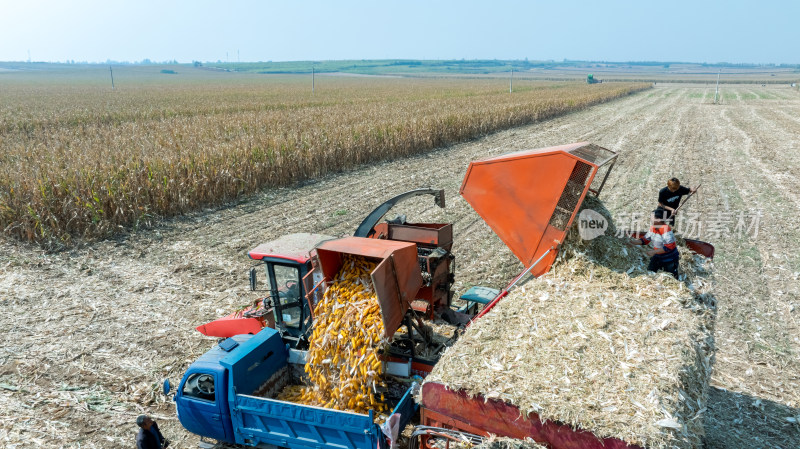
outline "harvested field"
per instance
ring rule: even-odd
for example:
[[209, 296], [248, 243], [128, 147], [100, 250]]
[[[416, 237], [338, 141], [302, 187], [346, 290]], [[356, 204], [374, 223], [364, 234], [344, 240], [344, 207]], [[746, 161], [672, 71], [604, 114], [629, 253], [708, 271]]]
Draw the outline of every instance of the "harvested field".
[[[215, 343], [192, 328], [248, 303], [255, 297], [247, 290], [247, 249], [289, 232], [322, 232], [332, 235], [350, 235], [366, 214], [393, 194], [427, 185], [446, 189], [448, 207], [443, 212], [426, 199], [403, 204], [395, 212], [416, 220], [454, 222], [458, 293], [475, 284], [501, 287], [522, 268], [457, 193], [468, 161], [513, 151], [588, 140], [621, 154], [600, 198], [618, 219], [653, 209], [657, 191], [669, 176], [677, 176], [687, 185], [704, 185], [687, 206], [685, 220], [697, 213], [705, 224], [696, 235], [716, 245], [714, 278], [718, 310], [715, 333], [717, 352], [705, 418], [706, 448], [800, 448], [800, 269], [798, 216], [800, 179], [800, 93], [781, 87], [725, 86], [723, 105], [712, 105], [713, 86], [663, 86], [567, 116], [503, 132], [408, 159], [379, 164], [293, 188], [268, 190], [245, 202], [182, 217], [148, 232], [141, 232], [56, 254], [45, 254], [36, 247], [3, 240], [0, 244], [0, 326], [6, 333], [0, 352], [0, 446], [21, 448], [29, 446], [83, 448], [131, 447], [135, 433], [135, 416], [142, 411], [152, 412], [176, 447], [192, 447], [197, 439], [180, 428], [172, 407], [158, 396], [160, 380], [167, 375], [175, 383], [189, 363]], [[756, 236], [751, 211], [762, 211]], [[737, 232], [740, 215], [747, 227]]]

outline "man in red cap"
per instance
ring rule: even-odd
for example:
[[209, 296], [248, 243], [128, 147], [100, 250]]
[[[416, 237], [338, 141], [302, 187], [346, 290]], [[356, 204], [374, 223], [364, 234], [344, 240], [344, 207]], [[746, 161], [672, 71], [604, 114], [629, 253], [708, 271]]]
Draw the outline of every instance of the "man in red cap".
[[628, 242], [632, 245], [646, 245], [652, 243], [653, 248], [647, 251], [647, 255], [651, 257], [647, 270], [655, 272], [662, 270], [669, 272], [677, 279], [680, 255], [677, 249], [675, 238], [672, 229], [666, 222], [665, 217], [667, 213], [664, 209], [659, 208], [653, 211], [651, 228], [644, 237], [633, 239]]

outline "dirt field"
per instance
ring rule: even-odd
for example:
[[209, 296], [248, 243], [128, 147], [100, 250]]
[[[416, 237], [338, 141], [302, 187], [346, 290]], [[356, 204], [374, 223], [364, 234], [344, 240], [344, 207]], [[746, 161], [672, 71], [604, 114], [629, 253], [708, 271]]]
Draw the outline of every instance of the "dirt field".
[[295, 188], [266, 192], [236, 206], [186, 217], [156, 229], [54, 255], [8, 241], [0, 241], [0, 326], [5, 332], [0, 354], [0, 447], [15, 448], [35, 446], [87, 448], [133, 447], [136, 414], [151, 412], [176, 448], [194, 447], [198, 439], [182, 430], [171, 407], [158, 394], [164, 376], [176, 383], [189, 363], [215, 343], [192, 329], [254, 299], [247, 287], [247, 249], [288, 232], [351, 233], [369, 211], [394, 194], [427, 185], [446, 189], [448, 208], [440, 211], [427, 196], [410, 201], [391, 213], [406, 214], [409, 220], [454, 222], [456, 237], [457, 294], [475, 283], [500, 287], [522, 267], [457, 193], [468, 161], [511, 151], [588, 140], [621, 153], [601, 198], [621, 218], [653, 209], [657, 191], [671, 175], [689, 185], [704, 184], [687, 206], [683, 224], [702, 223], [704, 227], [685, 229], [716, 245], [717, 355], [710, 405], [706, 413], [707, 448], [800, 448], [800, 229], [795, 222], [800, 218], [800, 94], [786, 87], [725, 86], [722, 105], [712, 105], [713, 86], [663, 86], [569, 116], [500, 133], [418, 157], [369, 167]]

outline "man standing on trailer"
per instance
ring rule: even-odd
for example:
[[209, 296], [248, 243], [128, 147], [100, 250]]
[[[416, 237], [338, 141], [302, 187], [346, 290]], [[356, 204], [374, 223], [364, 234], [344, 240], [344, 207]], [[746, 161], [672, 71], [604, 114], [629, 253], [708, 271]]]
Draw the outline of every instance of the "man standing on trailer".
[[652, 243], [653, 248], [646, 252], [651, 259], [647, 270], [655, 272], [662, 270], [671, 273], [677, 280], [678, 276], [678, 268], [680, 256], [672, 229], [666, 222], [665, 215], [668, 213], [663, 209], [659, 208], [653, 211], [652, 220], [652, 224], [649, 231], [643, 237], [629, 240], [631, 245], [646, 245]]
[[667, 211], [668, 215], [665, 217], [666, 221], [670, 226], [674, 226], [675, 214], [676, 209], [678, 209], [682, 197], [696, 191], [696, 188], [690, 188], [680, 185], [680, 181], [674, 177], [667, 182], [667, 186], [661, 189], [658, 196], [658, 207]]

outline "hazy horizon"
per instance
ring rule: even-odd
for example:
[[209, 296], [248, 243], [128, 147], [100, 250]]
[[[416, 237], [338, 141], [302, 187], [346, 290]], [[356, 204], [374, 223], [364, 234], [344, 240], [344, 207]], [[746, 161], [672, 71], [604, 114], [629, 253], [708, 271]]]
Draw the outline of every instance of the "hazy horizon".
[[[238, 63], [244, 64], [266, 64], [299, 63], [308, 62], [313, 63], [359, 61], [473, 61], [477, 62], [488, 61], [514, 61], [521, 62], [526, 60], [532, 63], [541, 63], [566, 64], [571, 63], [608, 64], [612, 67], [616, 64], [649, 65], [668, 64], [672, 66], [683, 64], [688, 65], [729, 66], [749, 66], [758, 67], [762, 66], [789, 67], [800, 66], [800, 63], [774, 63], [770, 62], [756, 63], [747, 62], [733, 63], [727, 61], [709, 62], [669, 61], [662, 60], [620, 61], [598, 60], [582, 60], [564, 59], [556, 60], [508, 59], [489, 58], [481, 59], [422, 59], [400, 58], [388, 58], [384, 59], [329, 59], [309, 60], [305, 59], [291, 60], [246, 61], [241, 59]], [[180, 61], [174, 60], [158, 61], [148, 58], [144, 60], [133, 61], [123, 60], [88, 61], [70, 60], [59, 61], [13, 60], [0, 60], [0, 63], [27, 64], [98, 65], [116, 64], [123, 65], [190, 65], [194, 63], [207, 64], [234, 64], [234, 61], [216, 60], [200, 61], [196, 60], [188, 61]]]
[[793, 21], [800, 15], [800, 3], [769, 1], [753, 5], [746, 1], [718, 2], [690, 2], [681, 0], [657, 7], [630, 1], [580, 2], [574, 0], [559, 3], [498, 1], [491, 4], [472, 1], [342, 2], [306, 1], [290, 3], [234, 1], [223, 4], [206, 0], [196, 1], [155, 2], [151, 0], [113, 4], [92, 0], [78, 0], [68, 3], [37, 0], [25, 2], [3, 2], [4, 13], [0, 19], [0, 61], [63, 62], [117, 62], [163, 61], [192, 62], [325, 61], [374, 59], [456, 60], [611, 61], [615, 62], [652, 61], [696, 63], [765, 64], [800, 64], [794, 45], [800, 35]]

